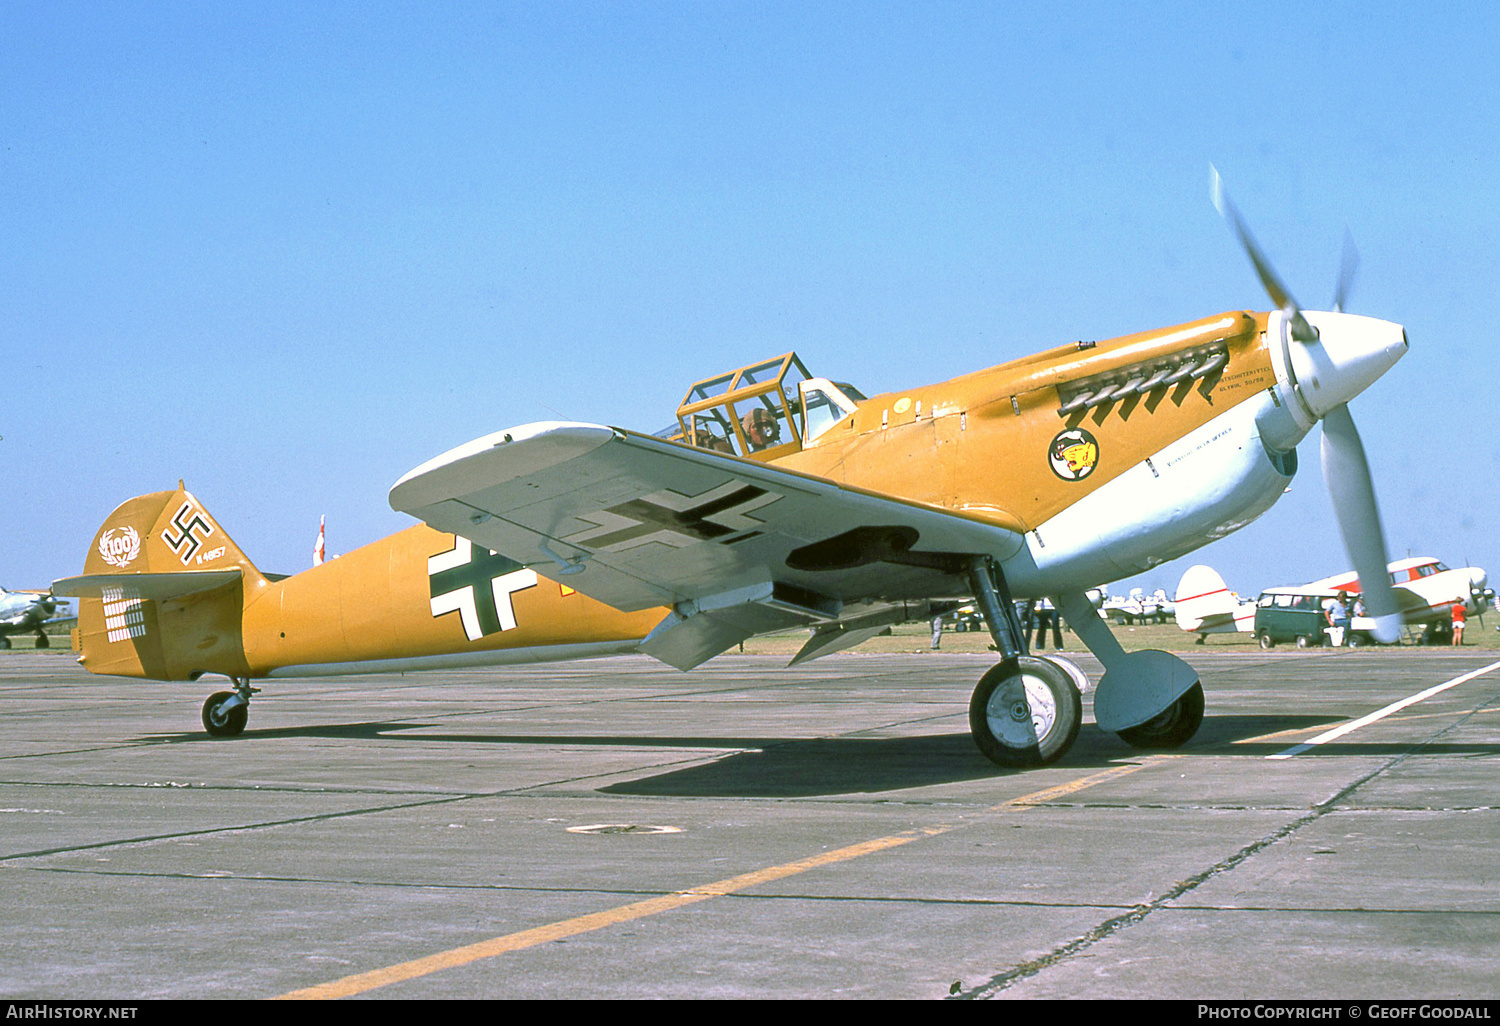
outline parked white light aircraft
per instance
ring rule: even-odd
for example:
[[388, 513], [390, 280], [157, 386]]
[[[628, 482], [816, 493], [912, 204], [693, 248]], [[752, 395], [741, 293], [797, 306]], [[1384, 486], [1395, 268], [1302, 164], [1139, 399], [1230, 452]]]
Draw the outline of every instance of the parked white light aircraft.
[[[1428, 626], [1428, 640], [1446, 640], [1453, 604], [1462, 602], [1469, 615], [1480, 615], [1494, 606], [1495, 592], [1487, 586], [1487, 574], [1481, 567], [1450, 568], [1433, 557], [1412, 557], [1388, 563], [1388, 580], [1404, 624], [1411, 626]], [[1256, 601], [1242, 599], [1230, 591], [1218, 573], [1208, 566], [1196, 565], [1185, 572], [1177, 588], [1176, 622], [1183, 630], [1200, 635], [1200, 642], [1207, 634], [1256, 631]], [[1329, 596], [1340, 595], [1351, 604], [1363, 594], [1357, 574], [1348, 572], [1298, 586], [1275, 590]], [[1355, 616], [1349, 628], [1360, 641], [1371, 641], [1375, 624], [1371, 617]]]
[[[1487, 586], [1487, 573], [1480, 567], [1449, 568], [1434, 557], [1414, 557], [1391, 562], [1388, 566], [1390, 584], [1397, 599], [1404, 622], [1409, 625], [1427, 625], [1428, 640], [1447, 641], [1451, 625], [1451, 609], [1462, 601], [1468, 614], [1477, 616], [1494, 607], [1495, 592]], [[1352, 599], [1361, 595], [1361, 586], [1356, 574], [1350, 572], [1313, 582], [1309, 587], [1324, 588], [1342, 593]], [[1357, 634], [1368, 632], [1368, 626], [1357, 616], [1350, 628]]]

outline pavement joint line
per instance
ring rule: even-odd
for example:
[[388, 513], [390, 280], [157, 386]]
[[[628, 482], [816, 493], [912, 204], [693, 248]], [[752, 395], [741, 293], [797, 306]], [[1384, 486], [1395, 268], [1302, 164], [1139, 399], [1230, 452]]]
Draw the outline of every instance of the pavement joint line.
[[[1435, 733], [1423, 742], [1377, 766], [1299, 816], [1263, 837], [1246, 845], [1212, 866], [1181, 881], [1162, 894], [1098, 925], [1040, 957], [1012, 967], [973, 988], [955, 991], [947, 1000], [972, 1000], [991, 997], [1076, 955], [1118, 932], [1144, 920], [1153, 913], [1168, 907], [1183, 895], [1190, 893], [1209, 880], [1230, 872], [1255, 855], [1337, 809], [1340, 804], [1365, 784], [1405, 762], [1431, 741], [1454, 729], [1480, 711], [1475, 709]], [[1496, 663], [1456, 680], [1460, 683], [1500, 666]]]
[[1500, 662], [1495, 662], [1428, 688], [1375, 711], [1320, 734], [1306, 741], [1265, 758], [1268, 760], [1286, 760], [1311, 750], [1315, 747], [1344, 736], [1360, 728], [1426, 699], [1500, 668]]
[[[335, 999], [354, 996], [382, 987], [676, 909], [705, 900], [734, 895], [749, 888], [958, 830], [978, 821], [962, 821], [919, 827], [707, 884], [659, 895], [642, 901], [513, 933], [278, 995], [275, 1000]], [[1034, 807], [1053, 797], [1073, 793], [1161, 763], [1166, 757], [1155, 757], [1127, 764], [1002, 802], [985, 809], [984, 813]]]
[[140, 746], [138, 744], [127, 742], [107, 743], [82, 748], [56, 749], [37, 752], [24, 752], [5, 755], [0, 755], [0, 759], [5, 761], [38, 758], [46, 758], [71, 755], [83, 755], [104, 752], [127, 750]]
[[[410, 882], [274, 875], [240, 875], [219, 873], [155, 872], [41, 866], [25, 868], [32, 872], [85, 876], [202, 881], [226, 880], [241, 884], [284, 883], [328, 886], [381, 887], [396, 890], [475, 891], [576, 895], [589, 894], [617, 897], [660, 896], [659, 891], [595, 888], [528, 886], [492, 884], [458, 884], [431, 882]], [[975, 906], [1007, 908], [1064, 909], [1129, 909], [1135, 906], [1108, 902], [1056, 902], [990, 898], [947, 898], [924, 896], [896, 896], [872, 894], [820, 895], [811, 896], [797, 892], [773, 893], [756, 894], [737, 893], [732, 896], [747, 901], [790, 901], [828, 903], [897, 904], [932, 906]]]
[[1500, 917], [1500, 908], [1490, 909], [1456, 908], [1384, 908], [1370, 905], [1348, 906], [1211, 905], [1178, 903], [1171, 906], [1170, 911], [1232, 913], [1268, 913], [1321, 915], [1326, 914], [1425, 916], [1440, 916], [1445, 918], [1457, 916], [1482, 918], [1489, 917]]
[[0, 863], [24, 859], [158, 842], [193, 837], [198, 837], [338, 819], [362, 815], [444, 804], [472, 799], [475, 795], [464, 794], [455, 796], [441, 796], [430, 800], [348, 810], [253, 823], [228, 825], [192, 830], [109, 840], [20, 853], [0, 854]]
[[[293, 794], [300, 795], [388, 797], [414, 796], [431, 797], [441, 792], [410, 790], [394, 790], [388, 791], [354, 787], [301, 786], [278, 784], [269, 785], [196, 782], [182, 783], [139, 781], [15, 780], [0, 779], [0, 787], [37, 787], [91, 789], [129, 789], [171, 791], [228, 791], [238, 793]], [[469, 796], [471, 792], [446, 792], [444, 796]]]

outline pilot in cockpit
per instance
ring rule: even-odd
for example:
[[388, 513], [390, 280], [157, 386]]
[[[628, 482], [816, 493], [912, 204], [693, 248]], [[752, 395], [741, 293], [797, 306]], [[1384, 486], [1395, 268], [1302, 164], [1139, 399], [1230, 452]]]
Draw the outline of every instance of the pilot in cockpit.
[[779, 424], [768, 409], [761, 407], [754, 407], [743, 417], [742, 426], [751, 451], [758, 451], [775, 444], [779, 437]]

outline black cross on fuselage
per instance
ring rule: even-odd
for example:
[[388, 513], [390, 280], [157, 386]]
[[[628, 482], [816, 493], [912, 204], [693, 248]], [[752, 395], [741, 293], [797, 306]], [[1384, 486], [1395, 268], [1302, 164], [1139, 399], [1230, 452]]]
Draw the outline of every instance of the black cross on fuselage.
[[474, 545], [468, 562], [430, 575], [430, 597], [435, 598], [472, 587], [475, 611], [482, 634], [486, 635], [501, 632], [502, 626], [496, 607], [492, 581], [514, 571], [524, 569], [523, 564]]

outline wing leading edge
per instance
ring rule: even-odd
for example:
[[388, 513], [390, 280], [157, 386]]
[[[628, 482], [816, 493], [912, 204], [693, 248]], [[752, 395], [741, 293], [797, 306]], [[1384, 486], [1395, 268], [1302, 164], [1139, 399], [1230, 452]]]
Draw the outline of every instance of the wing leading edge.
[[623, 611], [669, 606], [671, 613], [641, 647], [666, 662], [687, 668], [755, 634], [810, 625], [818, 631], [802, 659], [846, 646], [834, 642], [906, 617], [903, 607], [939, 598], [967, 598], [964, 559], [976, 553], [1002, 559], [1020, 549], [1020, 535], [997, 524], [754, 462], [599, 425], [547, 422], [485, 436], [432, 460], [404, 476], [390, 491], [390, 505], [443, 531], [457, 533]]

